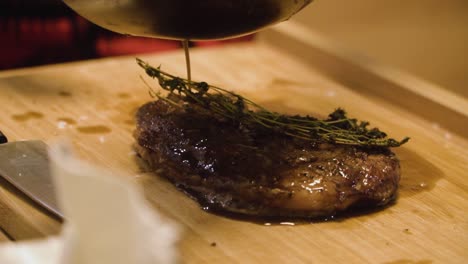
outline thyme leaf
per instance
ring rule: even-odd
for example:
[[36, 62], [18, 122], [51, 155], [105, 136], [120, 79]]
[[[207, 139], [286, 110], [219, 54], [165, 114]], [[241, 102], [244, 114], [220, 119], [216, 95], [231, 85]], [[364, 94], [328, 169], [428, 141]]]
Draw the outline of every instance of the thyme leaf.
[[[408, 136], [398, 141], [389, 137], [377, 128], [368, 128], [369, 123], [348, 117], [344, 109], [339, 108], [330, 114], [327, 119], [321, 120], [308, 116], [289, 116], [270, 111], [242, 96], [230, 91], [202, 82], [193, 82], [170, 74], [161, 70], [160, 66], [156, 68], [137, 58], [137, 62], [145, 71], [147, 75], [157, 80], [162, 89], [178, 95], [184, 102], [197, 105], [222, 117], [246, 126], [257, 124], [278, 133], [318, 143], [326, 143], [350, 145], [369, 147], [398, 147], [409, 141]], [[159, 99], [167, 101], [175, 106], [181, 105], [150, 89], [150, 95]]]

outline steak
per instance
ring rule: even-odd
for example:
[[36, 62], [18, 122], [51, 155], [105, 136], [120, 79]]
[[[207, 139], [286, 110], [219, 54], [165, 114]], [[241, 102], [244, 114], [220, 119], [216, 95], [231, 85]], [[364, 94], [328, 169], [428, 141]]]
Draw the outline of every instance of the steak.
[[136, 139], [135, 147], [137, 152], [155, 171], [195, 198], [203, 207], [216, 211], [232, 212], [237, 214], [267, 217], [321, 217], [332, 216], [353, 207], [375, 207], [387, 204], [395, 198], [400, 176], [398, 158], [386, 147], [361, 147], [324, 143], [316, 143], [303, 139], [291, 137], [265, 128], [261, 126], [245, 128], [229, 120], [224, 119], [200, 107], [178, 107], [161, 99], [144, 105], [136, 112], [137, 125], [134, 135]]

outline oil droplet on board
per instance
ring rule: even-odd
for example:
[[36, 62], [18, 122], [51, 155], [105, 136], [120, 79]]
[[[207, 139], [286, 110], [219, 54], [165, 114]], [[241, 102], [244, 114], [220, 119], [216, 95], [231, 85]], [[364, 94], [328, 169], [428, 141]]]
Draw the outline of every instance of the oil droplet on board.
[[413, 233], [407, 228], [406, 227], [403, 231], [403, 233], [408, 234], [406, 235], [410, 235]]
[[134, 117], [139, 108], [143, 103], [139, 101], [135, 101], [131, 100], [130, 101], [124, 100], [115, 105], [114, 105], [110, 108], [114, 109], [116, 114], [111, 116], [112, 121], [114, 121], [114, 123], [121, 123], [125, 125], [134, 126], [135, 124]]
[[57, 127], [60, 129], [64, 129], [68, 127], [69, 126], [76, 124], [76, 121], [70, 118], [62, 117], [57, 119]]
[[62, 91], [58, 92], [58, 95], [62, 97], [71, 97], [72, 95], [70, 92], [66, 91]]
[[135, 121], [133, 120], [127, 119], [129, 120], [124, 120], [124, 123], [128, 125], [133, 125], [131, 126], [135, 125]]
[[82, 133], [89, 134], [101, 134], [110, 133], [111, 131], [112, 130], [108, 127], [100, 125], [95, 125], [97, 126], [85, 126], [77, 127], [77, 130]]
[[16, 114], [11, 116], [12, 118], [13, 119], [20, 122], [24, 122], [29, 120], [32, 119], [39, 119], [43, 118], [44, 115], [41, 113], [33, 111], [28, 111], [28, 112], [21, 114]]
[[126, 93], [118, 93], [117, 96], [122, 99], [125, 99], [130, 98], [130, 94]]
[[62, 122], [64, 122], [70, 125], [76, 124], [76, 121], [74, 119], [65, 117], [60, 117], [62, 118], [58, 118], [57, 121]]
[[400, 159], [402, 171], [399, 187], [399, 197], [401, 198], [432, 190], [436, 185], [437, 181], [444, 176], [444, 173], [437, 167], [423, 157], [412, 151], [402, 148], [404, 149], [396, 149], [395, 152]]

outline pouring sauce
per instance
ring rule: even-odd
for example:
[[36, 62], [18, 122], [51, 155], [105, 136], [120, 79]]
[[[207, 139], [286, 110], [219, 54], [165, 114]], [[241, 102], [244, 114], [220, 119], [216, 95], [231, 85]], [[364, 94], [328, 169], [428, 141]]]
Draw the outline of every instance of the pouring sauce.
[[249, 34], [269, 26], [288, 19], [314, 0], [202, 0], [198, 1], [176, 0], [129, 0], [123, 1], [105, 0], [99, 1], [77, 0], [64, 0], [70, 7], [89, 20], [96, 24], [105, 28], [122, 34], [158, 38], [182, 40], [185, 53], [187, 73], [187, 78], [191, 83], [191, 73], [188, 46], [189, 40], [207, 40], [231, 38]]
[[202, 0], [198, 1], [176, 0], [133, 0], [121, 1], [107, 0], [99, 1], [77, 0], [64, 0], [68, 5], [87, 19], [100, 26], [119, 33], [131, 35], [180, 40], [188, 39], [195, 40], [208, 40], [234, 37], [251, 33], [276, 23], [286, 20], [309, 4], [313, 0]]

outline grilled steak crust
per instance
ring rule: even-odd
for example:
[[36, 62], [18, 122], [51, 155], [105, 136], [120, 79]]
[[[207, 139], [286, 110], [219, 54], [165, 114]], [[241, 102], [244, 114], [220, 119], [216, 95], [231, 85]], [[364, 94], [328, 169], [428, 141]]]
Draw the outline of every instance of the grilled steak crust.
[[350, 146], [327, 144], [314, 144], [309, 141], [293, 138], [275, 133], [260, 126], [247, 128], [221, 118], [197, 106], [182, 108], [173, 106], [162, 99], [143, 105], [137, 112], [137, 127], [134, 134], [137, 142], [135, 147], [137, 152], [153, 169], [198, 200], [203, 207], [248, 215], [290, 217], [319, 217], [330, 216], [353, 206], [378, 206], [385, 205], [395, 197], [399, 180], [399, 162], [395, 155], [387, 148], [361, 148]]

